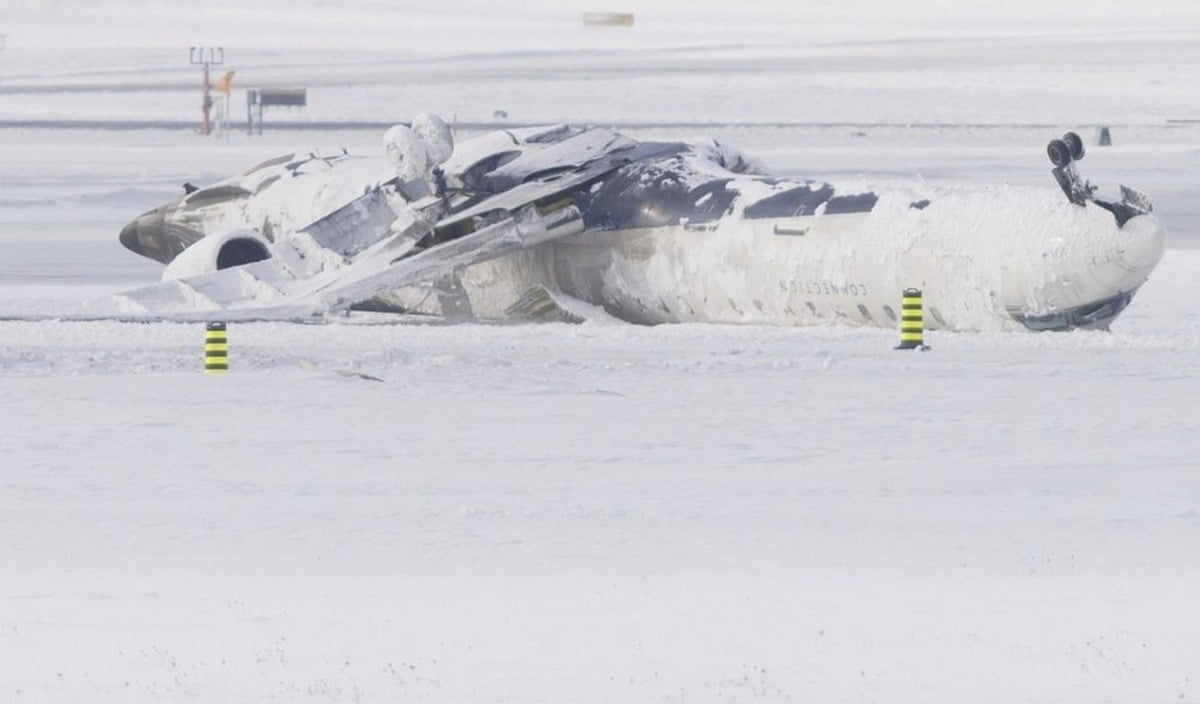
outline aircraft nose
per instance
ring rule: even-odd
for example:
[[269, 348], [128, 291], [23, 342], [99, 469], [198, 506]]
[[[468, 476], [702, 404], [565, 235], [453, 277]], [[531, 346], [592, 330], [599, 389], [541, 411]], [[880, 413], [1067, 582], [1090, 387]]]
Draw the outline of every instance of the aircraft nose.
[[1166, 242], [1166, 230], [1153, 215], [1146, 213], [1131, 217], [1115, 230], [1105, 218], [1100, 220], [1102, 227], [1090, 233], [1095, 237], [1083, 240], [1084, 245], [1074, 250], [1067, 248], [1053, 250], [1055, 256], [1042, 259], [1055, 264], [1031, 278], [1022, 280], [1020, 274], [1028, 269], [1017, 269], [1015, 278], [1006, 280], [1005, 291], [1006, 309], [1016, 319], [1032, 330], [1064, 330], [1076, 328], [1106, 328], [1129, 304], [1135, 293], [1148, 279], [1163, 256]]
[[1166, 230], [1158, 220], [1151, 215], [1140, 215], [1132, 218], [1122, 226], [1121, 231], [1126, 239], [1122, 248], [1120, 258], [1122, 263], [1127, 270], [1145, 279], [1161, 260], [1166, 248]]
[[1077, 293], [1082, 301], [1092, 298], [1100, 298], [1118, 293], [1128, 293], [1136, 290], [1147, 281], [1164, 254], [1166, 243], [1166, 230], [1152, 214], [1144, 214], [1132, 217], [1124, 223], [1104, 247], [1094, 252], [1092, 259], [1076, 282], [1080, 289]]

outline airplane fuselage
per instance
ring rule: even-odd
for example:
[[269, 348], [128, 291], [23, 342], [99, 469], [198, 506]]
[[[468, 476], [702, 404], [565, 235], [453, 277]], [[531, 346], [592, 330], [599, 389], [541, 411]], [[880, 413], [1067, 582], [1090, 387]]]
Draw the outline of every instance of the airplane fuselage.
[[[601, 307], [613, 316], [636, 323], [701, 322], [798, 325], [832, 323], [896, 326], [902, 290], [923, 290], [929, 327], [960, 330], [1105, 328], [1127, 304], [1163, 255], [1166, 235], [1140, 194], [1123, 188], [1121, 199], [1067, 198], [1052, 188], [854, 184], [849, 187], [768, 177], [737, 151], [712, 143], [635, 142], [614, 132], [553, 127], [489, 134], [456, 147], [436, 188], [451, 184], [440, 199], [412, 200], [413, 186], [389, 186], [385, 163], [346, 156], [280, 158], [145, 214], [122, 231], [121, 241], [135, 251], [179, 267], [179, 260], [209, 257], [200, 272], [224, 268], [205, 247], [179, 257], [201, 239], [244, 227], [252, 259], [282, 258], [289, 276], [310, 277], [351, 263], [375, 243], [399, 237], [397, 221], [418, 222], [432, 210], [443, 212], [427, 236], [400, 247], [393, 262], [347, 289], [400, 310], [448, 314], [448, 307], [482, 317], [510, 316], [521, 298], [536, 288]], [[519, 211], [575, 217], [576, 226], [528, 239], [496, 229], [499, 246], [480, 256], [445, 248], [479, 240]], [[367, 287], [388, 281], [385, 269], [412, 255], [424, 258], [412, 275], [433, 277], [387, 290]]]
[[[892, 327], [898, 323], [902, 290], [916, 288], [924, 292], [927, 326], [934, 329], [1010, 330], [1064, 327], [1104, 327], [1124, 306], [1160, 259], [1165, 241], [1163, 230], [1148, 216], [1138, 216], [1119, 228], [1105, 209], [1072, 206], [1045, 189], [1003, 189], [986, 195], [992, 200], [1011, 200], [1017, 210], [1039, 211], [1011, 229], [984, 218], [970, 219], [936, 205], [885, 215], [879, 212], [753, 220], [726, 220], [710, 227], [666, 226], [641, 229], [585, 232], [467, 270], [461, 277], [479, 315], [502, 315], [522, 290], [540, 284], [604, 309], [615, 317], [641, 324], [696, 322], [798, 325], [835, 323]], [[909, 193], [882, 196], [878, 208], [887, 208], [892, 197], [911, 203]], [[1076, 320], [1054, 322], [1055, 315], [1076, 310]], [[1110, 305], [1090, 318], [1088, 307]]]

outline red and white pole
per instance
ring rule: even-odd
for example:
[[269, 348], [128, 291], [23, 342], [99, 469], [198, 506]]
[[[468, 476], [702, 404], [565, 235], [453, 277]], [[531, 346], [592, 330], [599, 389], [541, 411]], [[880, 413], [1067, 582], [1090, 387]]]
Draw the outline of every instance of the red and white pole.
[[210, 92], [210, 64], [206, 61], [203, 66], [203, 96], [202, 111], [203, 115], [202, 130], [201, 134], [205, 136], [209, 135], [211, 131], [211, 127], [210, 112], [212, 104], [212, 100]]
[[190, 50], [190, 62], [194, 65], [201, 65], [203, 69], [203, 78], [202, 89], [203, 93], [201, 134], [205, 136], [210, 135], [212, 130], [211, 113], [213, 102], [211, 91], [210, 69], [211, 65], [219, 65], [224, 63], [224, 54], [223, 47], [198, 47], [192, 46]]

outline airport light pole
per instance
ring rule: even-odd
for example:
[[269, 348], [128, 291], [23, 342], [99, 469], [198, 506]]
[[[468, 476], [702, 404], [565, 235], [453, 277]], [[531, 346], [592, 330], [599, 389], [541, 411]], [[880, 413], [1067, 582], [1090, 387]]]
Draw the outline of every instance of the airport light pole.
[[201, 130], [201, 134], [207, 136], [211, 134], [211, 122], [210, 113], [213, 103], [211, 95], [210, 66], [215, 65], [220, 65], [224, 63], [224, 54], [223, 47], [205, 47], [191, 46], [189, 53], [191, 65], [203, 65], [203, 81], [202, 85], [203, 93], [202, 112], [203, 118]]

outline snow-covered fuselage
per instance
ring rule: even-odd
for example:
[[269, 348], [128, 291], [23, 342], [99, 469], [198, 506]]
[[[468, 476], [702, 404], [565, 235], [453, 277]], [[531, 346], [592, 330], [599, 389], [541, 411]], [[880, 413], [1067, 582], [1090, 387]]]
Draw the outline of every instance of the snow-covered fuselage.
[[[928, 327], [959, 330], [1103, 328], [1126, 306], [1162, 256], [1166, 236], [1144, 199], [1125, 188], [1121, 198], [1072, 203], [1058, 189], [1002, 186], [939, 188], [923, 185], [830, 184], [773, 178], [742, 154], [714, 142], [639, 142], [610, 131], [552, 127], [498, 132], [460, 143], [424, 194], [410, 183], [387, 190], [391, 171], [384, 161], [345, 156], [284, 158], [189, 195], [133, 221], [120, 237], [129, 248], [168, 263], [204, 237], [259, 239], [262, 251], [249, 257], [307, 262], [326, 257], [331, 268], [347, 264], [390, 235], [419, 210], [431, 226], [403, 256], [439, 257], [437, 250], [533, 204], [539, 212], [578, 212], [577, 225], [531, 244], [496, 250], [500, 256], [450, 257], [426, 279], [372, 292], [372, 305], [430, 313], [463, 312], [486, 318], [530, 314], [531, 290], [558, 304], [576, 299], [634, 323], [703, 322], [801, 325], [827, 323], [896, 326], [904, 288], [923, 290]], [[169, 278], [185, 278], [219, 269], [214, 245], [190, 264], [168, 266]], [[350, 226], [331, 227], [332, 213], [350, 210]], [[335, 244], [343, 238], [362, 240], [348, 248]]]

